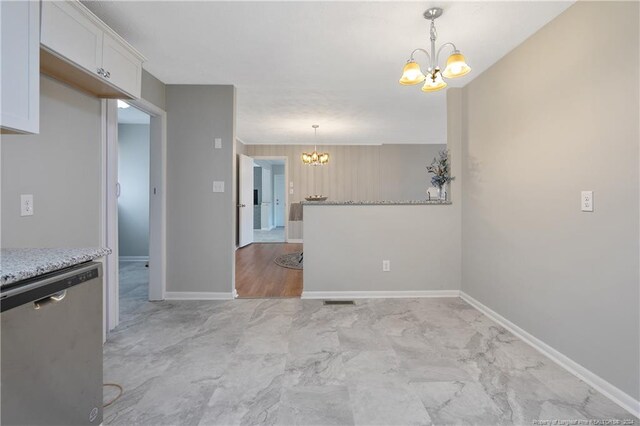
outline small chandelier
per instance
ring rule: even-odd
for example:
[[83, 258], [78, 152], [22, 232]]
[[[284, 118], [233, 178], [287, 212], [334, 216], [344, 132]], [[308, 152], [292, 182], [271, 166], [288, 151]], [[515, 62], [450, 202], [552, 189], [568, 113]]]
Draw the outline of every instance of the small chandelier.
[[[302, 160], [303, 164], [311, 165], [313, 166], [324, 165], [328, 163], [329, 159], [329, 153], [317, 153], [317, 145], [314, 145], [314, 151], [311, 153], [302, 153]], [[314, 142], [317, 142], [317, 130], [319, 127], [319, 125], [315, 124], [311, 126], [314, 130]]]
[[[414, 50], [411, 54], [409, 59], [404, 67], [402, 76], [398, 83], [405, 85], [414, 85], [425, 82], [422, 88], [422, 92], [434, 92], [445, 88], [447, 85], [443, 78], [456, 78], [464, 76], [472, 70], [466, 63], [465, 58], [452, 42], [448, 42], [444, 44], [436, 51], [436, 46], [437, 32], [435, 26], [435, 19], [441, 16], [444, 11], [440, 8], [429, 8], [423, 15], [425, 19], [431, 20], [430, 33], [431, 49], [430, 53], [423, 49], [419, 48]], [[423, 74], [418, 63], [415, 62], [414, 55], [418, 51], [423, 52], [427, 57], [429, 62], [426, 76]], [[449, 57], [445, 68], [443, 72], [439, 69], [438, 62], [440, 53], [447, 46], [452, 47], [452, 52]]]

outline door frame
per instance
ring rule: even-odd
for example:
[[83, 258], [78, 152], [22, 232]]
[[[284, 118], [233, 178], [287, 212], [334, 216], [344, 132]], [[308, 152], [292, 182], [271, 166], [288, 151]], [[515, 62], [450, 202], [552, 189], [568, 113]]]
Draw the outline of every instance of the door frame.
[[[125, 100], [128, 104], [141, 110], [150, 116], [150, 153], [149, 214], [149, 300], [164, 300], [166, 289], [166, 192], [167, 170], [167, 114], [163, 109], [143, 99]], [[119, 313], [118, 218], [117, 187], [118, 165], [117, 159], [118, 147], [117, 99], [103, 100], [102, 117], [103, 128], [102, 141], [102, 177], [103, 211], [101, 228], [103, 245], [112, 249], [112, 254], [107, 256], [104, 267], [105, 287], [103, 309], [105, 332], [112, 330], [119, 324]]]
[[288, 213], [290, 208], [289, 203], [289, 163], [289, 158], [286, 156], [249, 156], [256, 160], [280, 160], [284, 161], [285, 190], [285, 209], [284, 213], [285, 235], [285, 243], [289, 243], [289, 232], [288, 234], [289, 226]]

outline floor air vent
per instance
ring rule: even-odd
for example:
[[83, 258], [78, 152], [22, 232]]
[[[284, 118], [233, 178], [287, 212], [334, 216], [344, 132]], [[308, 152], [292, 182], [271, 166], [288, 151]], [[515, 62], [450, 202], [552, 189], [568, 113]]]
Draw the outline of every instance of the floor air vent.
[[355, 305], [355, 302], [352, 300], [324, 300], [324, 305]]

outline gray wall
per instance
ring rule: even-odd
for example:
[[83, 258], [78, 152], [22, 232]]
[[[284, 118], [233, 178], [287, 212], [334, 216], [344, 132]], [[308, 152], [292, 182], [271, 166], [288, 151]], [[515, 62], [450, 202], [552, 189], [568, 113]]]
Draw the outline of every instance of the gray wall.
[[[231, 292], [233, 277], [234, 255], [233, 251], [236, 226], [233, 207], [235, 203], [234, 162], [236, 148], [235, 135], [235, 91], [234, 86], [166, 85], [168, 126], [167, 179], [167, 292]], [[213, 180], [225, 181], [225, 193], [212, 193]], [[222, 138], [222, 149], [213, 149], [215, 136]]]
[[[457, 178], [452, 182], [450, 193], [452, 205], [374, 206], [304, 206], [304, 247], [305, 253], [304, 292], [385, 291], [393, 292], [408, 291], [459, 290], [461, 286], [461, 266], [462, 144], [460, 108], [462, 99], [460, 90], [448, 90], [448, 113], [447, 145], [451, 158], [451, 175]], [[400, 193], [406, 185], [415, 189], [415, 197], [428, 186], [425, 167], [444, 145], [387, 146], [382, 145], [381, 153], [388, 162], [380, 172], [381, 179], [398, 180], [397, 187], [387, 186], [388, 194]], [[391, 272], [382, 272], [382, 260], [391, 260]], [[405, 170], [401, 164], [408, 165]]]
[[[464, 88], [464, 133], [463, 290], [517, 325], [637, 399], [640, 395], [639, 288], [639, 63], [638, 2], [578, 2]], [[594, 190], [595, 211], [589, 214], [580, 211], [580, 190]], [[610, 66], [614, 68], [601, 80], [597, 71]], [[554, 64], [549, 73], [540, 68], [541, 64]]]
[[380, 199], [387, 200], [417, 200], [426, 198], [426, 189], [431, 186], [431, 174], [427, 173], [426, 168], [437, 156], [439, 151], [446, 147], [442, 144], [426, 144], [422, 145], [380, 145]]
[[[2, 135], [0, 145], [1, 169], [1, 247], [62, 247], [98, 246], [100, 242], [101, 204], [100, 196], [101, 184], [101, 100], [65, 85], [45, 76], [41, 76], [40, 134], [36, 135]], [[159, 106], [164, 107], [164, 84], [143, 70], [142, 97]], [[34, 194], [34, 216], [20, 217], [20, 194]]]
[[[458, 207], [451, 205], [412, 205], [406, 206], [304, 206], [304, 295], [309, 292], [392, 291], [460, 290], [460, 244], [459, 233], [460, 223], [455, 212]], [[390, 260], [391, 272], [382, 272], [382, 260]]]
[[[329, 152], [330, 160], [328, 165], [320, 167], [313, 167], [302, 164], [301, 159], [302, 152], [311, 151], [313, 147], [298, 145], [245, 145], [246, 155], [255, 156], [287, 156], [289, 166], [289, 181], [294, 183], [294, 194], [289, 194], [289, 203], [301, 202], [307, 195], [320, 194], [328, 196], [330, 200], [338, 201], [359, 200], [405, 200], [426, 199], [426, 188], [430, 185], [430, 177], [425, 168], [445, 145], [441, 144], [423, 145], [389, 145], [377, 146], [319, 146], [317, 150]], [[289, 238], [300, 239], [303, 235], [301, 222], [289, 222]]]
[[[101, 104], [99, 99], [89, 96], [47, 77], [41, 77], [40, 135], [2, 135], [1, 145], [2, 176], [1, 209], [2, 247], [31, 247], [98, 246], [100, 242], [100, 180], [101, 158], [100, 134], [101, 128]], [[34, 216], [20, 217], [20, 194], [34, 194]]]
[[141, 97], [158, 107], [166, 111], [166, 87], [163, 82], [162, 82], [144, 69], [142, 70], [141, 93]]
[[121, 189], [118, 201], [119, 256], [149, 256], [149, 184], [150, 126], [146, 124], [118, 124], [118, 177]]

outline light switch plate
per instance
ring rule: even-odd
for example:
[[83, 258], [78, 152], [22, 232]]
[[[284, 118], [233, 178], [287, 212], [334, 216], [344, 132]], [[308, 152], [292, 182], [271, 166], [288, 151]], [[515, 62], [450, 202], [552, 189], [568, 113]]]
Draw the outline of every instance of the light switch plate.
[[295, 187], [294, 186], [294, 182], [292, 181], [290, 181], [289, 186], [291, 188]]
[[389, 272], [390, 270], [390, 260], [383, 260], [382, 263], [382, 268], [383, 272]]
[[33, 195], [31, 194], [21, 194], [20, 198], [21, 204], [20, 202], [21, 208], [21, 216], [31, 216], [34, 214], [33, 203]]
[[216, 193], [220, 193], [224, 192], [224, 181], [213, 181], [213, 192]]
[[593, 191], [582, 191], [581, 194], [581, 210], [584, 212], [593, 212], [594, 210]]
[[214, 148], [217, 149], [221, 149], [222, 147], [222, 142], [221, 138], [215, 138], [214, 141]]
[[294, 190], [292, 189], [290, 189], [289, 192], [289, 194], [292, 194], [290, 195], [294, 194]]

